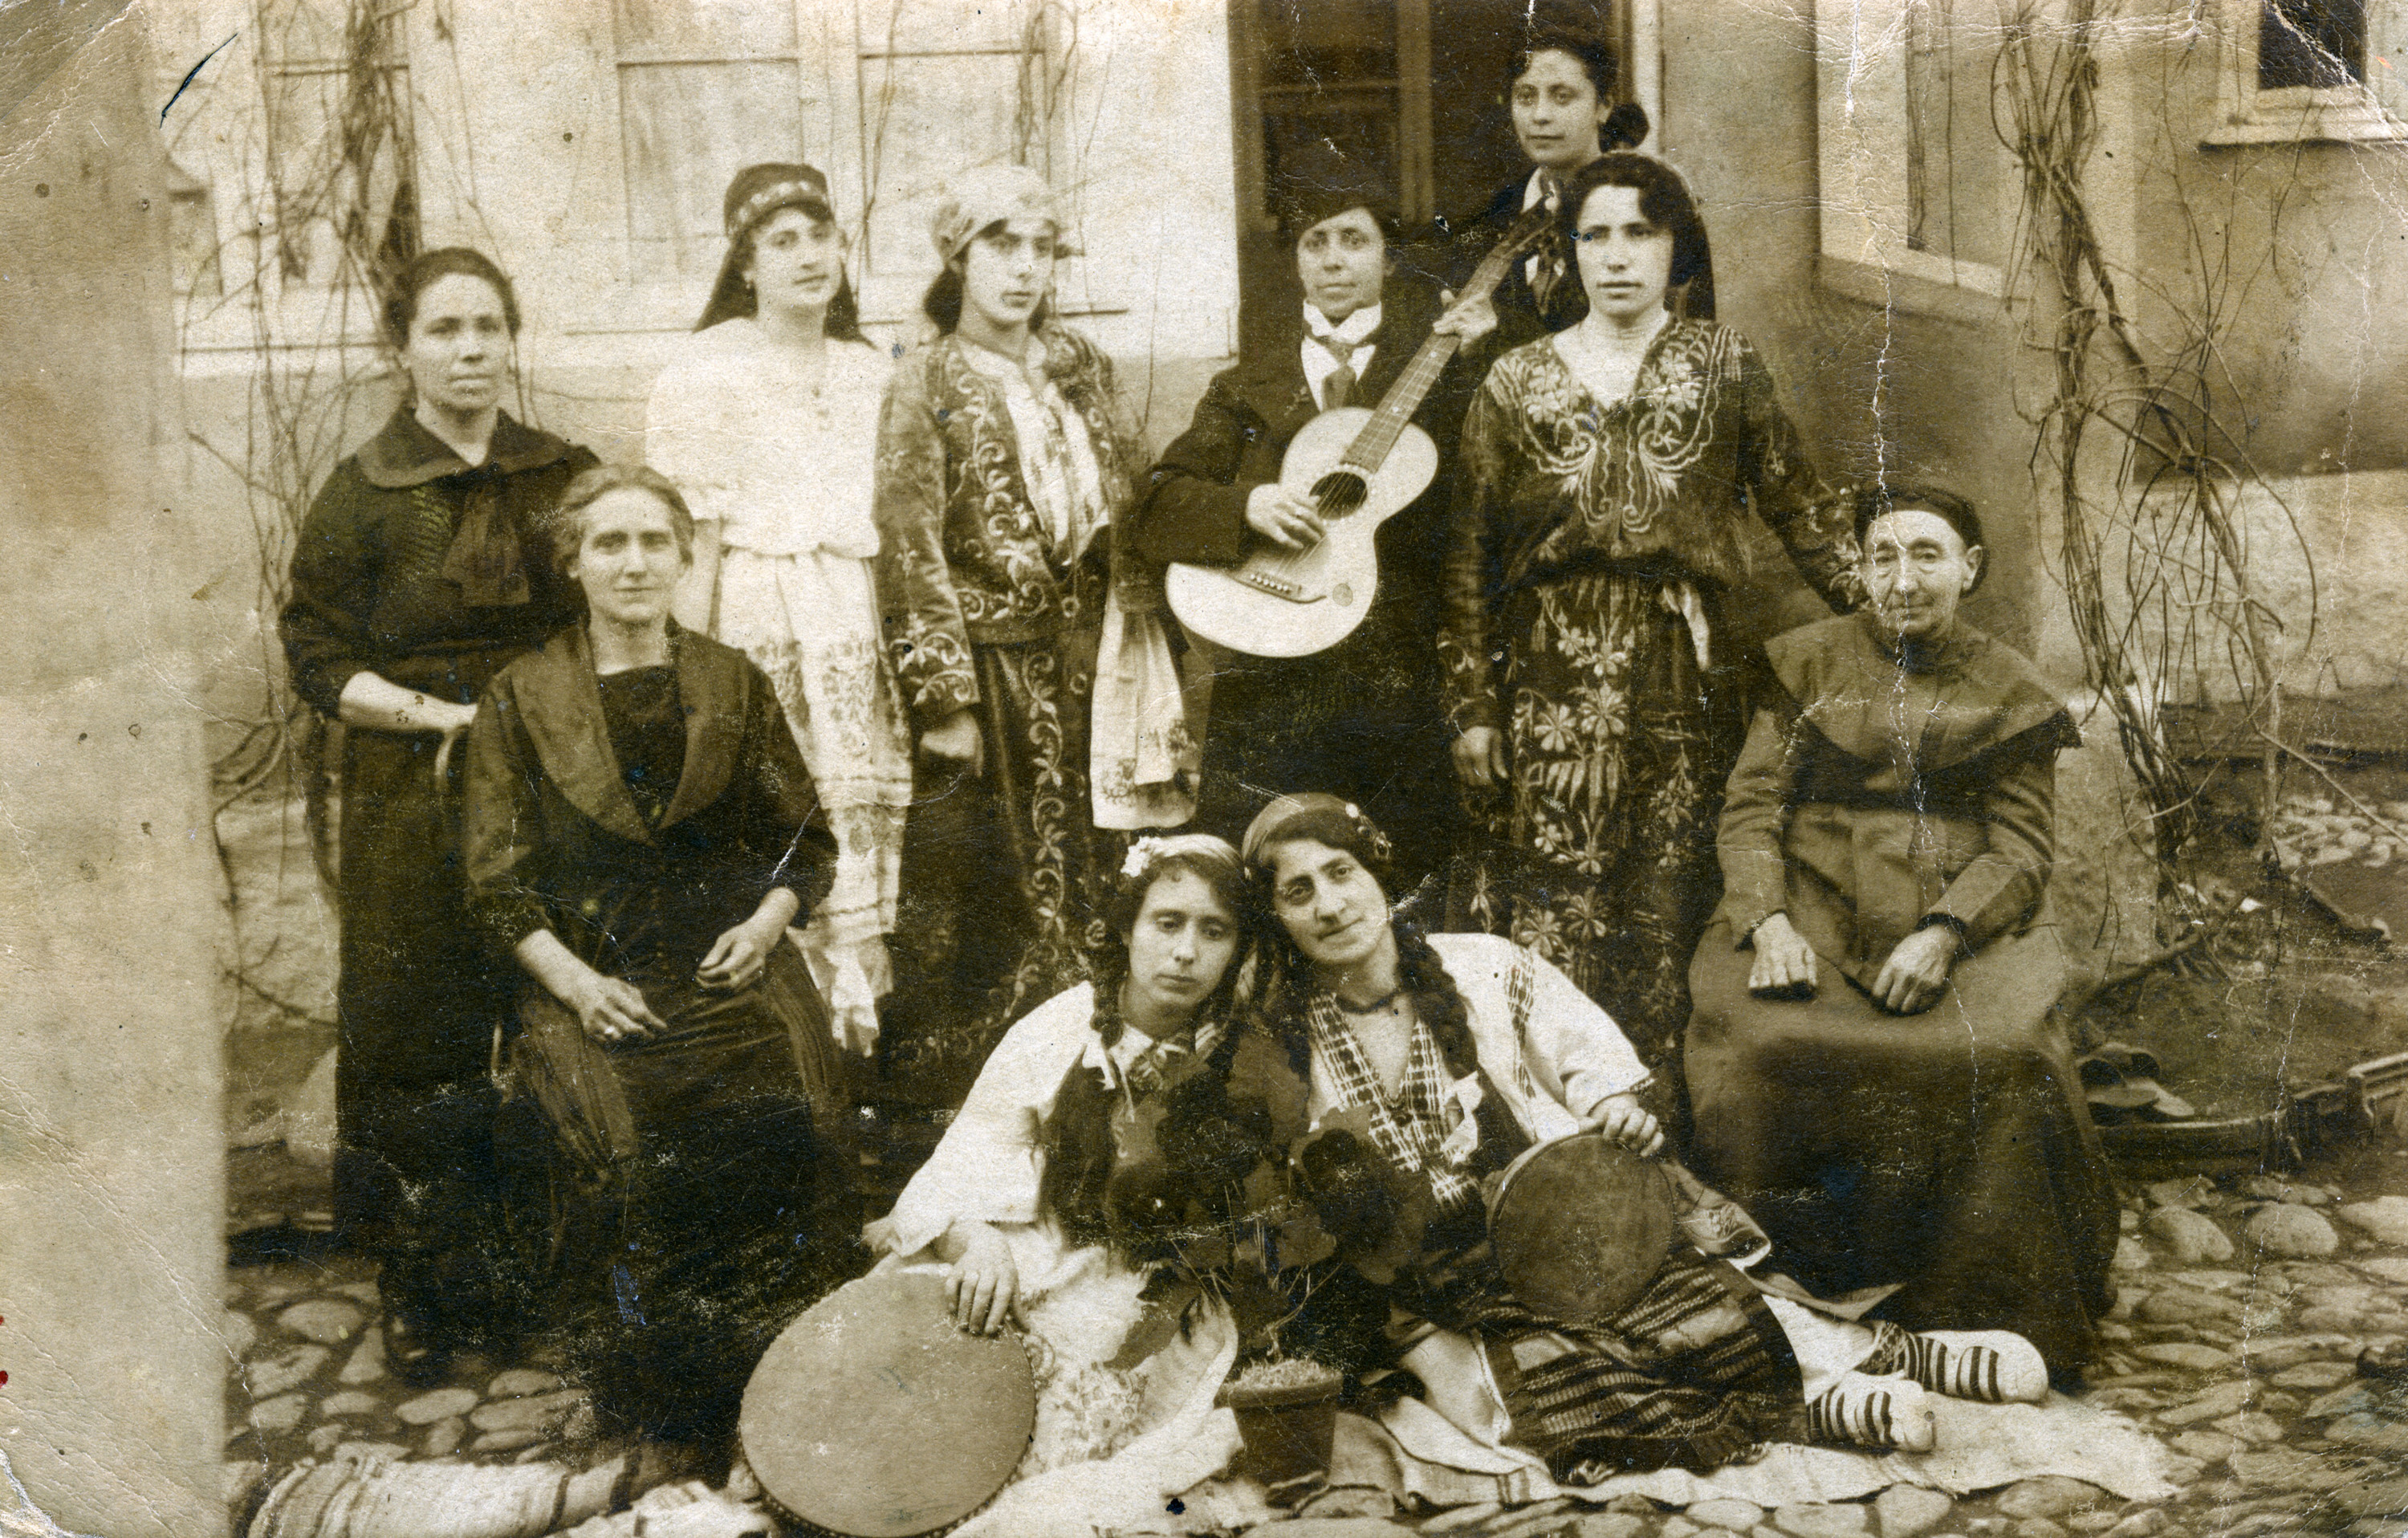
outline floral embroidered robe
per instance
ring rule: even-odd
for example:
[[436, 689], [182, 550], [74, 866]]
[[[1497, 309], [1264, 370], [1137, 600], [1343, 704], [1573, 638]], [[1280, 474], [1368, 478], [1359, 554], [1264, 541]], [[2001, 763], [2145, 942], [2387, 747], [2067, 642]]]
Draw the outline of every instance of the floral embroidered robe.
[[1708, 320], [1672, 320], [1655, 339], [1627, 396], [1600, 404], [1545, 338], [1503, 355], [1473, 401], [1460, 443], [1459, 506], [1447, 568], [1447, 618], [1440, 641], [1449, 717], [1455, 728], [1494, 727], [1506, 735], [1511, 784], [1484, 807], [1483, 847], [1456, 895], [1457, 923], [1510, 936], [1560, 968], [1619, 1022], [1653, 1069], [1676, 1074], [1689, 957], [1719, 896], [1713, 840], [1723, 787], [1745, 731], [1740, 660], [1721, 621], [1724, 595], [1748, 569], [1744, 516], [1751, 509], [1782, 540], [1799, 574], [1836, 610], [1857, 597], [1847, 509], [1823, 490], [1778, 402], [1775, 382], [1744, 337]]

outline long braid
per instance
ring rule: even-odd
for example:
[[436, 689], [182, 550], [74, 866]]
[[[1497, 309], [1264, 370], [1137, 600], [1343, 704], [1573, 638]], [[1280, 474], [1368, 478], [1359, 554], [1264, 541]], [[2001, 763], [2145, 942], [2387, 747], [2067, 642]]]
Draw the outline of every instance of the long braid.
[[1393, 921], [1398, 950], [1400, 982], [1423, 1023], [1429, 1028], [1445, 1062], [1450, 1077], [1458, 1080], [1477, 1072], [1479, 1065], [1464, 998], [1417, 922], [1401, 916]]

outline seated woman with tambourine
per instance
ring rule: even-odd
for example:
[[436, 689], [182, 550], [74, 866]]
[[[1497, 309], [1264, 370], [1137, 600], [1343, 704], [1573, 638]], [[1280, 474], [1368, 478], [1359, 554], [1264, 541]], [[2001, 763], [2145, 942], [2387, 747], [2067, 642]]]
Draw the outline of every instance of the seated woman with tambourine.
[[[1129, 1520], [1160, 1516], [1161, 1503], [1223, 1468], [1240, 1446], [1234, 1417], [1214, 1400], [1239, 1351], [1240, 1329], [1217, 1297], [1152, 1287], [1165, 1222], [1185, 1215], [1179, 1193], [1234, 1184], [1221, 1177], [1277, 1164], [1265, 1111], [1231, 1121], [1224, 1091], [1234, 1058], [1263, 1042], [1227, 1028], [1241, 942], [1242, 873], [1235, 849], [1219, 838], [1193, 834], [1140, 839], [1116, 881], [1098, 978], [1055, 996], [1013, 1025], [995, 1050], [940, 1143], [868, 1239], [896, 1264], [943, 1264], [953, 1318], [963, 1329], [992, 1333], [1015, 1318], [1039, 1344], [1038, 1411], [1032, 1443], [1004, 1494], [965, 1531], [1017, 1532], [1032, 1512], [1071, 1510], [1101, 1519], [1100, 1501], [1136, 1500]], [[1235, 1143], [1239, 1171], [1219, 1169]]]
[[[1493, 1468], [1499, 1448], [1535, 1455], [1554, 1480], [1586, 1485], [1631, 1470], [1674, 1465], [1704, 1469], [1740, 1459], [1760, 1442], [1799, 1437], [1924, 1450], [1934, 1441], [1926, 1387], [1989, 1398], [2037, 1398], [2046, 1385], [2036, 1353], [2002, 1335], [2000, 1352], [1936, 1354], [1894, 1327], [1877, 1332], [1763, 1292], [1736, 1267], [1627, 1208], [1665, 1200], [1663, 1182], [1639, 1159], [1596, 1148], [1597, 1138], [1643, 1158], [1663, 1146], [1644, 1067], [1614, 1024], [1563, 975], [1524, 948], [1490, 935], [1425, 935], [1388, 906], [1386, 836], [1354, 807], [1320, 794], [1274, 800], [1246, 832], [1245, 862], [1271, 913], [1262, 1018], [1298, 1072], [1309, 1074], [1312, 1136], [1297, 1154], [1294, 1172], [1352, 1272], [1320, 1280], [1313, 1304], [1387, 1322], [1347, 1342], [1341, 1365], [1368, 1381], [1397, 1368], [1419, 1380], [1421, 1402], [1449, 1422], [1466, 1467]], [[1517, 1160], [1585, 1138], [1594, 1173], [1577, 1215], [1558, 1191], [1549, 1220], [1530, 1225], [1541, 1245], [1606, 1229], [1609, 1251], [1572, 1267], [1529, 1252], [1506, 1223]], [[1717, 1215], [1752, 1231], [1743, 1215], [1675, 1171], [1702, 1220], [1680, 1225], [1713, 1244]], [[1431, 1457], [1433, 1422], [1424, 1415], [1413, 1453]], [[1552, 1274], [1590, 1276], [1570, 1290], [1541, 1286]], [[1385, 1299], [1385, 1311], [1362, 1308], [1365, 1293]]]

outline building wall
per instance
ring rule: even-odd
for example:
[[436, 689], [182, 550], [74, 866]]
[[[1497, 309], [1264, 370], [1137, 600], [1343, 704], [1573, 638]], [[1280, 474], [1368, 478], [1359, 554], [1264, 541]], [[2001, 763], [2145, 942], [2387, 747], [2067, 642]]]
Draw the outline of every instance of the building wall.
[[[12, 554], [0, 594], [0, 815], [10, 831], [0, 857], [0, 1462], [22, 1487], [0, 1496], [7, 1531], [181, 1537], [224, 1531], [218, 1489], [227, 1348], [219, 1334], [223, 1200], [218, 1041], [220, 908], [188, 623], [194, 611], [189, 510], [160, 467], [177, 430], [165, 274], [168, 207], [141, 19], [98, 5], [37, 6], [19, 19], [0, 77], [0, 137], [9, 172], [0, 194], [0, 511]], [[21, 1492], [59, 1527], [21, 1512]]]
[[[2286, 684], [2314, 693], [2401, 682], [2408, 595], [2408, 417], [2397, 404], [2408, 382], [2408, 143], [2206, 144], [2220, 122], [2216, 50], [2182, 46], [2180, 27], [2149, 25], [2145, 15], [2130, 30], [2124, 62], [2134, 98], [2160, 103], [2159, 111], [2131, 114], [2128, 156], [2139, 167], [2116, 230], [2149, 282], [2130, 285], [2145, 331], [2170, 351], [2198, 335], [2201, 318], [2214, 315], [2217, 329], [2211, 399], [2233, 439], [2222, 452], [2253, 467], [2267, 484], [2242, 488], [2240, 505], [2254, 582], [2286, 625], [2281, 649]], [[2173, 0], [2157, 0], [2155, 21], [2180, 20], [2187, 11]]]
[[[1719, 317], [1754, 341], [1783, 386], [1786, 406], [1827, 478], [1846, 484], [1882, 473], [1925, 479], [1963, 491], [1983, 509], [1993, 575], [1967, 607], [1968, 618], [2019, 645], [2030, 644], [2040, 598], [2026, 439], [2014, 419], [2005, 358], [2012, 347], [2001, 316], [1961, 305], [1937, 314], [1922, 291], [1904, 283], [1886, 304], [1852, 297], [1826, 280], [1820, 259], [1815, 26], [1811, 0], [1737, 6], [1723, 0], [1663, 0], [1664, 153], [1686, 173], [1713, 238]], [[1786, 568], [1776, 542], [1759, 538], [1758, 582], [1766, 633], [1813, 618], [1825, 611]]]

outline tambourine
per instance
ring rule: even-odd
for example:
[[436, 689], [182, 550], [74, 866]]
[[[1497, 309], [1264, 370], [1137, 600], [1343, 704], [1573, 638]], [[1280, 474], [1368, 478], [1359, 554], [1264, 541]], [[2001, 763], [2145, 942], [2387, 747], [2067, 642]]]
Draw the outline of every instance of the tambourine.
[[745, 1388], [738, 1425], [743, 1453], [771, 1501], [796, 1517], [847, 1538], [911, 1538], [948, 1527], [978, 1509], [1004, 1485], [1028, 1448], [1036, 1414], [1036, 1382], [1025, 1347], [1012, 1332], [989, 1337], [963, 1331], [953, 1323], [941, 1274], [898, 1270], [865, 1277], [845, 1285], [790, 1323], [766, 1353]]
[[1569, 1323], [1603, 1319], [1624, 1309], [1646, 1288], [1664, 1262], [1675, 1228], [1670, 1193], [1662, 1171], [1655, 1162], [1591, 1130], [1528, 1148], [1505, 1170], [1489, 1202], [1490, 1239], [1502, 1277], [1517, 1301]]

